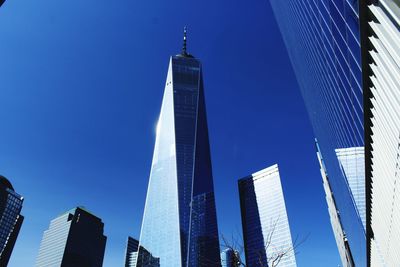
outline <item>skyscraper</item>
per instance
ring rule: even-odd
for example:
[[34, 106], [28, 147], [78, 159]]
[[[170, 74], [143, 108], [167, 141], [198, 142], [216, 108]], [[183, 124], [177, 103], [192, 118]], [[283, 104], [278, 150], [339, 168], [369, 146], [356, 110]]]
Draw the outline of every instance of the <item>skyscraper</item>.
[[88, 211], [83, 207], [77, 207], [66, 212], [51, 221], [49, 228], [44, 233], [35, 267], [102, 267], [106, 243], [106, 238], [103, 233], [104, 224], [100, 219]]
[[128, 237], [127, 244], [125, 260], [125, 267], [144, 267], [142, 266], [151, 267], [158, 267], [160, 266], [160, 262], [159, 258], [153, 257], [150, 252], [146, 249], [142, 247], [141, 246], [140, 253], [139, 255], [139, 241], [130, 237]]
[[221, 253], [221, 266], [224, 267], [239, 267], [241, 263], [240, 262], [240, 258], [239, 251], [235, 250], [231, 248], [225, 248]]
[[20, 214], [21, 212], [23, 201], [23, 197], [16, 193], [13, 187], [9, 181], [5, 177], [0, 175], [0, 243], [0, 266], [7, 266], [13, 249], [21, 227], [24, 219], [24, 217]]
[[244, 243], [246, 263], [248, 267], [263, 267], [272, 265], [272, 261], [277, 258], [280, 254], [284, 254], [279, 263], [279, 267], [296, 267], [296, 261], [294, 251], [284, 199], [279, 172], [278, 165], [273, 165], [238, 181]]
[[[323, 156], [326, 172], [329, 178], [330, 188], [335, 197], [336, 208], [340, 214], [339, 218], [343, 232], [339, 234], [334, 228], [336, 241], [343, 247], [348, 246], [356, 266], [366, 266], [366, 233], [363, 224], [366, 220], [364, 211], [357, 209], [365, 207], [365, 199], [359, 199], [360, 195], [352, 195], [359, 190], [352, 191], [342, 163], [347, 160], [343, 157], [338, 159], [336, 151], [343, 149], [348, 149], [364, 147], [364, 107], [360, 36], [359, 4], [357, 0], [349, 1], [326, 0], [322, 1], [313, 0], [309, 1], [297, 0], [270, 0], [277, 21], [280, 29], [302, 93], [315, 135], [318, 140], [320, 152]], [[365, 172], [363, 168], [364, 162], [355, 160], [353, 168], [356, 172], [351, 177], [361, 181]], [[345, 261], [342, 266], [351, 266]], [[342, 239], [346, 235], [346, 243]], [[331, 218], [332, 223], [337, 220]]]
[[365, 116], [366, 185], [367, 229], [367, 240], [368, 266], [398, 266], [400, 262], [400, 190], [399, 186], [400, 164], [400, 84], [399, 80], [400, 74], [400, 2], [396, 0], [379, 0], [375, 1], [360, 1], [361, 37], [363, 64], [363, 77]]
[[201, 63], [198, 59], [187, 53], [186, 46], [186, 29], [182, 53], [171, 57], [168, 72], [160, 115], [157, 127], [156, 140], [140, 237], [140, 246], [148, 250], [153, 257], [159, 258], [161, 267], [177, 266], [175, 267], [220, 266], [220, 259], [219, 242], [210, 154]]
[[137, 254], [139, 246], [139, 241], [131, 237], [128, 237], [127, 242], [127, 244], [125, 256], [125, 267], [136, 267]]

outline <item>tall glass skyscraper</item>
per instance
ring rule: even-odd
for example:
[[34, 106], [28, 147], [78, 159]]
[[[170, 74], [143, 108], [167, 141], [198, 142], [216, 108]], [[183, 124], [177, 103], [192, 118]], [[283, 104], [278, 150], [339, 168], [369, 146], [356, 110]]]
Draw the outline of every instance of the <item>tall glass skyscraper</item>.
[[100, 219], [88, 211], [83, 207], [77, 207], [59, 216], [51, 221], [49, 228], [44, 233], [35, 267], [102, 267], [106, 243], [106, 238], [103, 233], [104, 224]]
[[[365, 207], [365, 199], [360, 199], [358, 194], [362, 189], [362, 183], [355, 184], [349, 180], [343, 162], [353, 162], [351, 178], [357, 177], [357, 180], [363, 180], [364, 171], [361, 160], [352, 160], [350, 154], [344, 155], [339, 158], [336, 151], [364, 147], [364, 124], [361, 56], [359, 14], [359, 4], [357, 0], [286, 0], [270, 0], [296, 75], [320, 149], [323, 156], [327, 174], [329, 178], [330, 187], [335, 197], [336, 208], [340, 214], [339, 218], [343, 233], [335, 235], [336, 240], [342, 247], [348, 245], [356, 266], [366, 266], [366, 233], [363, 225], [365, 212], [357, 207]], [[345, 266], [349, 266], [347, 262], [341, 262]], [[350, 185], [360, 186], [351, 188]]]
[[279, 255], [285, 253], [277, 266], [282, 267], [296, 267], [296, 261], [294, 251], [284, 199], [279, 172], [278, 165], [273, 165], [238, 181], [242, 222], [244, 244], [245, 250], [246, 266], [251, 267], [258, 267], [271, 266], [274, 259], [278, 259]]
[[13, 249], [21, 227], [24, 219], [24, 217], [20, 214], [21, 212], [23, 201], [23, 197], [16, 193], [13, 187], [9, 181], [5, 177], [0, 175], [0, 266], [7, 266]]
[[210, 266], [220, 266], [220, 259], [219, 242], [210, 154], [201, 62], [186, 52], [186, 30], [182, 54], [171, 57], [168, 72], [160, 115], [157, 127], [156, 140], [141, 231], [140, 240], [140, 249], [145, 248], [151, 253], [153, 257], [159, 258], [161, 267], [179, 266], [183, 267]]

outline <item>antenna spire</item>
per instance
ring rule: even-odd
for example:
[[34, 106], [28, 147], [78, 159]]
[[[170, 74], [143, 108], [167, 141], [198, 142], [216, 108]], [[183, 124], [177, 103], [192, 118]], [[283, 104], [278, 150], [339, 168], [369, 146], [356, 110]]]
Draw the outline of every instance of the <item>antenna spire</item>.
[[182, 55], [186, 56], [187, 54], [188, 56], [187, 51], [187, 26], [185, 26], [184, 29], [183, 45], [182, 51]]

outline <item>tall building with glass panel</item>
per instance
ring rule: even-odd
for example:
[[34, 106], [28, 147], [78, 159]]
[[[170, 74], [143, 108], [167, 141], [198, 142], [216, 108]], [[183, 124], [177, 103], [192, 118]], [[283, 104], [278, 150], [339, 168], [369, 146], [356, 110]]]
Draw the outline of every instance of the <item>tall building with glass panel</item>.
[[279, 172], [278, 165], [273, 165], [238, 181], [242, 222], [244, 245], [245, 250], [246, 266], [253, 267], [270, 266], [273, 260], [281, 253], [285, 253], [279, 263], [279, 267], [297, 267], [294, 251], [284, 199]]
[[22, 209], [23, 197], [16, 193], [13, 187], [9, 181], [5, 177], [0, 175], [0, 266], [7, 266], [17, 238], [24, 219], [24, 217], [20, 214]]
[[106, 243], [106, 238], [103, 233], [104, 224], [100, 219], [88, 211], [83, 207], [77, 207], [59, 216], [50, 222], [49, 229], [44, 232], [35, 267], [102, 267]]
[[154, 257], [160, 259], [160, 267], [179, 266], [220, 266], [220, 258], [219, 243], [211, 164], [209, 142], [201, 64], [199, 60], [190, 55], [186, 51], [186, 33], [182, 54], [171, 57], [168, 72], [160, 115], [157, 127], [156, 140], [140, 237], [140, 249], [144, 248]]
[[[357, 207], [365, 207], [365, 199], [352, 195], [359, 190], [352, 191], [342, 163], [347, 160], [343, 157], [339, 159], [336, 152], [340, 149], [347, 149], [364, 147], [364, 113], [363, 100], [359, 13], [359, 4], [357, 0], [286, 0], [270, 0], [277, 21], [280, 29], [309, 114], [315, 136], [318, 140], [320, 151], [323, 156], [332, 191], [335, 197], [336, 207], [340, 214], [340, 222], [348, 241], [348, 245], [356, 266], [366, 266], [366, 233], [363, 225], [365, 212], [359, 211]], [[355, 160], [353, 168], [356, 172], [351, 175], [361, 181], [365, 171], [360, 160]], [[336, 235], [337, 242], [341, 237]], [[349, 266], [343, 261], [343, 266]], [[349, 155], [344, 157], [353, 157]]]

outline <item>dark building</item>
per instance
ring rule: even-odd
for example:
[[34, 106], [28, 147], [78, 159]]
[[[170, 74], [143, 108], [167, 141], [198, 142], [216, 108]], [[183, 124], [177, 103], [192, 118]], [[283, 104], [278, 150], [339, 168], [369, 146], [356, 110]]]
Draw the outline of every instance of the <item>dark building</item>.
[[140, 253], [139, 255], [139, 241], [131, 237], [128, 237], [127, 244], [125, 260], [125, 267], [141, 267], [145, 266], [150, 267], [158, 267], [160, 266], [160, 262], [159, 258], [153, 257], [150, 252], [146, 249], [142, 247], [141, 246]]
[[125, 256], [125, 267], [136, 267], [137, 252], [138, 252], [139, 245], [139, 241], [131, 237], [128, 237], [127, 242], [127, 244]]
[[201, 62], [186, 52], [186, 33], [182, 53], [171, 57], [160, 115], [157, 127], [156, 140], [145, 207], [140, 239], [140, 246], [150, 251], [152, 255], [160, 260], [160, 266], [165, 267], [176, 266], [174, 267], [220, 266], [220, 258], [219, 241], [214, 194], [209, 142]]
[[24, 218], [20, 213], [22, 208], [23, 199], [20, 195], [15, 192], [13, 187], [9, 181], [5, 177], [0, 175], [0, 217], [1, 215], [0, 224], [0, 266], [7, 266], [18, 235], [23, 222]]
[[35, 267], [102, 267], [106, 243], [106, 238], [103, 233], [104, 224], [100, 219], [82, 207], [77, 207], [59, 216], [51, 221], [49, 228], [44, 233]]
[[141, 246], [140, 245], [140, 250], [138, 256], [137, 255], [136, 266], [134, 267], [160, 267], [160, 259], [156, 257], [155, 257], [145, 248]]

